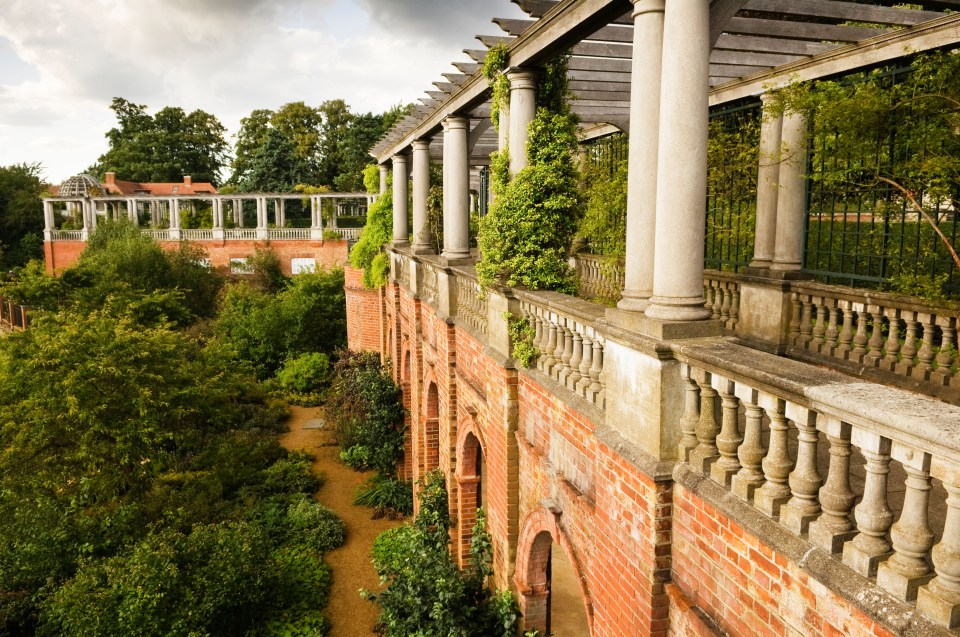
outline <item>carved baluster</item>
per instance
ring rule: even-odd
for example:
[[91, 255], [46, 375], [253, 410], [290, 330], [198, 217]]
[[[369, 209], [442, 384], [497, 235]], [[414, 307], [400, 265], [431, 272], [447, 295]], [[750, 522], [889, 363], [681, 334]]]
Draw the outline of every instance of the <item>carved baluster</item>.
[[719, 319], [720, 315], [720, 292], [714, 280], [710, 280], [707, 287], [710, 295], [709, 308], [711, 311], [711, 319]]
[[819, 436], [816, 427], [817, 413], [799, 405], [788, 403], [786, 409], [787, 416], [794, 422], [798, 429], [798, 447], [795, 468], [789, 475], [789, 484], [792, 494], [790, 500], [781, 508], [780, 523], [797, 535], [806, 533], [808, 525], [819, 516], [821, 508], [818, 499], [819, 490], [823, 483], [817, 467], [817, 447]]
[[588, 390], [592, 399], [595, 403], [600, 402], [600, 398], [604, 389], [601, 379], [603, 368], [603, 342], [599, 337], [594, 340], [593, 347], [593, 361], [590, 370], [591, 383]]
[[813, 327], [812, 332], [811, 349], [819, 352], [825, 340], [826, 327], [827, 319], [827, 309], [826, 305], [823, 301], [822, 297], [814, 297], [812, 298], [817, 314], [816, 322]]
[[583, 338], [579, 332], [575, 328], [572, 332], [573, 346], [573, 352], [569, 362], [570, 370], [565, 382], [567, 388], [574, 391], [576, 390], [576, 386], [581, 378], [580, 368], [583, 358]]
[[946, 500], [947, 509], [941, 541], [932, 549], [932, 559], [936, 575], [927, 585], [920, 587], [917, 599], [917, 609], [929, 618], [950, 629], [960, 626], [960, 477], [952, 467], [939, 467], [938, 459], [934, 459], [933, 468], [934, 475], [943, 480], [943, 485], [948, 494]]
[[941, 347], [936, 357], [937, 367], [932, 377], [941, 385], [948, 385], [953, 375], [952, 371], [952, 367], [957, 350], [955, 345], [956, 331], [954, 325], [954, 319], [948, 316], [937, 318], [937, 322], [940, 326], [942, 332]]
[[904, 310], [902, 314], [905, 325], [904, 343], [900, 351], [900, 362], [897, 369], [898, 373], [910, 375], [915, 359], [918, 353], [917, 345], [917, 317], [915, 311]]
[[830, 456], [827, 480], [818, 492], [823, 514], [809, 525], [809, 542], [832, 554], [841, 552], [844, 544], [857, 534], [851, 516], [852, 508], [856, 499], [850, 485], [851, 427], [837, 418], [822, 416], [818, 422], [830, 445], [829, 452]]
[[798, 293], [791, 293], [790, 297], [791, 301], [791, 317], [788, 329], [788, 343], [795, 345], [799, 345], [798, 341], [800, 332], [801, 308], [801, 304]]
[[855, 303], [854, 308], [857, 313], [857, 330], [852, 342], [854, 347], [849, 358], [851, 360], [861, 360], [862, 356], [867, 353], [866, 345], [868, 341], [867, 328], [868, 315], [863, 304]]
[[701, 377], [697, 378], [700, 389], [701, 404], [700, 409], [700, 415], [696, 429], [697, 445], [690, 455], [690, 464], [703, 475], [709, 475], [711, 465], [719, 456], [719, 451], [716, 445], [716, 437], [720, 430], [719, 424], [716, 417], [717, 393], [711, 385], [711, 376], [709, 372], [701, 372]]
[[862, 499], [854, 510], [858, 533], [853, 540], [845, 544], [843, 552], [843, 562], [858, 573], [866, 577], [871, 577], [875, 575], [878, 564], [889, 556], [891, 546], [886, 536], [892, 522], [893, 514], [887, 503], [887, 476], [889, 472], [891, 441], [877, 434], [857, 428], [853, 432], [853, 443], [859, 447], [866, 460], [865, 467], [866, 474]]
[[603, 371], [603, 362], [604, 350], [603, 343], [601, 341], [600, 346], [595, 352], [595, 357], [599, 362], [598, 383], [600, 387], [595, 400], [597, 406], [602, 409], [605, 407], [605, 396], [606, 392], [605, 385], [605, 379]]
[[813, 317], [813, 297], [805, 295], [801, 314], [800, 325], [800, 342], [804, 348], [808, 348], [812, 339]]
[[912, 447], [894, 442], [891, 456], [901, 463], [907, 475], [904, 501], [899, 520], [891, 527], [890, 532], [894, 553], [888, 560], [878, 566], [877, 583], [902, 601], [912, 601], [916, 599], [918, 588], [933, 578], [926, 556], [934, 544], [934, 535], [929, 526], [928, 517], [929, 493], [931, 489], [930, 466], [930, 455]]
[[720, 311], [720, 319], [722, 325], [726, 325], [730, 317], [731, 297], [728, 285], [722, 282], [718, 282], [719, 290], [722, 296], [722, 301]]
[[821, 351], [827, 354], [832, 354], [833, 350], [837, 347], [837, 340], [839, 335], [838, 324], [838, 319], [841, 311], [837, 308], [835, 299], [825, 299], [825, 304], [828, 308], [829, 316], [827, 329], [825, 335], [825, 346]]
[[846, 356], [852, 349], [851, 345], [853, 338], [853, 310], [849, 301], [841, 300], [839, 304], [843, 314], [843, 321], [840, 333], [838, 339], [839, 344], [836, 353], [840, 358], [846, 358]]
[[737, 453], [739, 447], [743, 440], [738, 428], [739, 400], [735, 394], [735, 384], [730, 380], [714, 375], [711, 380], [711, 385], [720, 393], [721, 405], [721, 429], [716, 438], [716, 445], [721, 456], [710, 468], [710, 478], [725, 486], [729, 486], [732, 478], [741, 468]]
[[733, 493], [745, 500], [749, 500], [753, 497], [754, 491], [764, 483], [764, 477], [761, 464], [766, 451], [762, 445], [762, 428], [763, 410], [758, 404], [759, 392], [743, 384], [736, 384], [736, 395], [744, 406], [745, 412], [745, 419], [744, 440], [738, 450], [738, 458], [741, 465], [740, 471], [732, 478], [731, 487]]
[[570, 372], [570, 362], [573, 351], [573, 346], [572, 327], [570, 324], [570, 319], [561, 319], [563, 343], [561, 353], [559, 354], [560, 364], [555, 372], [555, 378], [561, 385], [565, 384], [565, 381]]
[[864, 360], [872, 366], [876, 366], [882, 357], [882, 350], [884, 343], [884, 339], [882, 333], [884, 316], [881, 307], [876, 305], [871, 305], [869, 308], [871, 319], [871, 331], [868, 346], [869, 350]]
[[548, 333], [547, 344], [544, 353], [545, 355], [541, 357], [541, 371], [548, 375], [552, 375], [552, 370], [557, 361], [555, 355], [556, 348], [557, 344], [558, 328], [556, 321], [552, 319], [548, 311], [545, 318], [548, 323]]
[[592, 366], [593, 356], [593, 338], [585, 334], [582, 338], [582, 349], [583, 353], [579, 368], [580, 378], [574, 390], [580, 395], [586, 397], [588, 388], [591, 383], [590, 370]]
[[933, 318], [930, 314], [922, 313], [918, 313], [918, 322], [922, 327], [922, 344], [917, 354], [917, 363], [913, 375], [923, 379], [927, 379], [932, 371], [932, 364], [935, 358], [934, 345], [933, 345], [936, 329]]
[[899, 361], [899, 354], [901, 350], [900, 333], [900, 311], [894, 308], [886, 308], [885, 313], [889, 323], [888, 337], [884, 345], [885, 353], [883, 364], [884, 368], [890, 371], [895, 371], [896, 366]]
[[765, 482], [755, 493], [754, 506], [770, 517], [778, 517], [781, 506], [790, 498], [790, 490], [787, 481], [793, 465], [788, 456], [788, 424], [784, 413], [785, 403], [774, 396], [761, 394], [760, 403], [770, 419], [769, 446], [767, 454], [762, 463]]
[[679, 444], [679, 457], [682, 462], [689, 462], [690, 454], [698, 444], [696, 429], [699, 419], [700, 390], [699, 386], [692, 376], [693, 372], [687, 363], [681, 363], [681, 374], [684, 385], [684, 410], [681, 420], [681, 438]]
[[740, 292], [739, 288], [734, 288], [732, 291], [732, 299], [730, 311], [730, 319], [728, 323], [728, 328], [732, 331], [736, 331], [739, 320], [740, 302]]

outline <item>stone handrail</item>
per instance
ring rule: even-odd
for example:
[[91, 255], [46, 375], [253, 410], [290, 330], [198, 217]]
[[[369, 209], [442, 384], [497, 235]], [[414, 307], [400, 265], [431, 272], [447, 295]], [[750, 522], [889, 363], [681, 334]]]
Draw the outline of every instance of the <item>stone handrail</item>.
[[514, 293], [520, 302], [521, 316], [529, 322], [533, 332], [533, 345], [539, 353], [535, 365], [538, 370], [551, 377], [562, 386], [575, 393], [602, 410], [605, 406], [605, 391], [603, 369], [606, 340], [596, 325], [603, 315], [603, 308], [556, 293], [534, 293], [515, 290]]
[[712, 311], [712, 318], [720, 320], [724, 328], [730, 332], [736, 332], [739, 320], [740, 304], [740, 284], [736, 275], [726, 272], [711, 270], [704, 270], [704, 293], [706, 301], [705, 306]]
[[622, 261], [586, 253], [578, 253], [571, 258], [571, 263], [574, 268], [578, 284], [578, 295], [585, 299], [614, 303], [620, 299], [624, 284], [624, 265]]
[[488, 331], [488, 306], [486, 297], [483, 292], [473, 273], [464, 268], [455, 268], [456, 314], [457, 318], [464, 321], [473, 331], [482, 336], [486, 336]]
[[83, 241], [84, 239], [82, 230], [53, 230], [51, 233], [51, 240], [56, 241]]
[[938, 387], [960, 389], [960, 377], [957, 373], [957, 322], [960, 315], [960, 305], [945, 303], [939, 305], [893, 294], [806, 282], [791, 284], [792, 313], [787, 342], [797, 351], [820, 358], [844, 361], [859, 368], [870, 368], [923, 383], [931, 383]]
[[311, 228], [272, 228], [268, 230], [268, 235], [271, 240], [309, 240], [311, 237]]
[[213, 229], [186, 229], [181, 231], [181, 237], [185, 240], [197, 241], [202, 240], [213, 240]]
[[[902, 602], [914, 603], [921, 614], [948, 628], [954, 627], [960, 606], [960, 468], [960, 407], [854, 378], [726, 342], [675, 347], [686, 395], [678, 457], [691, 469], [723, 487], [789, 531], [875, 583]], [[900, 511], [892, 510], [893, 492], [904, 492]], [[943, 489], [933, 488], [932, 477], [942, 482]]]

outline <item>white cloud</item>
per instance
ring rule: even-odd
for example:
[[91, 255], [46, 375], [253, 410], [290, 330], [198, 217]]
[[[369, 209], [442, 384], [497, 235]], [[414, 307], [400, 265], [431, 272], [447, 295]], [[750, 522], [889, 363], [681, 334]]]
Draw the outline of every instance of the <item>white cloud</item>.
[[92, 164], [105, 149], [104, 134], [114, 123], [108, 104], [115, 95], [146, 105], [152, 112], [166, 106], [207, 110], [235, 132], [240, 119], [256, 108], [273, 108], [293, 100], [316, 104], [328, 99], [343, 98], [356, 111], [381, 111], [397, 103], [415, 101], [444, 72], [454, 71], [448, 62], [466, 59], [460, 49], [477, 47], [475, 33], [498, 33], [490, 17], [517, 15], [517, 9], [506, 0], [160, 0], [151, 2], [119, 0], [5, 0], [0, 17], [0, 165], [37, 160], [47, 166], [47, 177], [56, 182]]

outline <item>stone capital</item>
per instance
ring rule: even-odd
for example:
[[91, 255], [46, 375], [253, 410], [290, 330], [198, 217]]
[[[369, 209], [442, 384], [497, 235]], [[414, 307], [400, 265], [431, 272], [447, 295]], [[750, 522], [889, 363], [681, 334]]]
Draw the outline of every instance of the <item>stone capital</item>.
[[534, 69], [521, 67], [511, 67], [506, 72], [506, 76], [510, 83], [510, 91], [527, 89], [532, 90], [536, 89], [537, 85], [538, 72]]
[[391, 161], [394, 166], [405, 166], [407, 162], [407, 156], [402, 154], [392, 155]]
[[461, 115], [449, 115], [444, 119], [442, 123], [444, 131], [460, 129], [469, 129], [469, 118]]
[[431, 143], [431, 139], [417, 139], [412, 142], [412, 147], [413, 151], [429, 151]]
[[634, 5], [634, 9], [632, 15], [633, 18], [646, 13], [663, 13], [665, 10], [665, 0], [631, 0]]

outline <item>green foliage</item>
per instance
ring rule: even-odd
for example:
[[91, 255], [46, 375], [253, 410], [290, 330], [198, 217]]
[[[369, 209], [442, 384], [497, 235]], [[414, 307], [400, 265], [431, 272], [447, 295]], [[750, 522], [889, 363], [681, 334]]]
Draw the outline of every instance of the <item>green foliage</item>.
[[510, 82], [506, 76], [506, 70], [509, 65], [509, 52], [506, 45], [498, 44], [487, 51], [482, 71], [492, 89], [491, 100], [491, 120], [495, 129], [499, 132], [500, 118], [500, 112], [509, 105]]
[[387, 191], [379, 196], [373, 204], [369, 206], [367, 213], [367, 222], [357, 242], [350, 251], [350, 261], [353, 268], [364, 269], [363, 280], [363, 285], [370, 289], [377, 288], [385, 284], [389, 273], [389, 259], [383, 251], [383, 246], [392, 239], [393, 206], [391, 189], [388, 184]]
[[276, 294], [270, 294], [243, 282], [228, 286], [222, 296], [220, 314], [214, 326], [215, 334], [234, 351], [236, 357], [250, 364], [260, 379], [272, 377], [287, 358], [313, 352], [332, 352], [346, 342], [345, 298], [343, 288], [343, 270], [336, 270], [300, 274], [288, 281], [285, 289]]
[[494, 157], [493, 178], [496, 199], [488, 215], [481, 222], [479, 244], [482, 259], [476, 266], [478, 279], [486, 288], [498, 284], [573, 293], [576, 288], [573, 274], [566, 261], [582, 207], [582, 199], [578, 189], [578, 177], [573, 158], [577, 149], [576, 128], [579, 120], [568, 108], [565, 78], [566, 56], [549, 65], [537, 99], [539, 106], [530, 127], [526, 152], [528, 163], [507, 185], [506, 152]]
[[625, 254], [628, 163], [625, 158], [615, 163], [612, 173], [608, 167], [595, 164], [584, 158], [580, 166], [580, 189], [585, 200], [584, 213], [576, 232], [576, 238], [584, 240], [592, 253], [616, 259], [622, 259]]
[[369, 478], [357, 488], [353, 502], [355, 505], [369, 507], [374, 509], [374, 517], [403, 517], [413, 513], [413, 498], [412, 483], [408, 481], [402, 481], [392, 477], [377, 474]]
[[376, 164], [368, 164], [363, 170], [363, 184], [365, 189], [368, 194], [379, 194], [380, 183], [379, 178], [379, 166]]
[[422, 637], [511, 637], [516, 634], [516, 622], [519, 614], [512, 596], [507, 592], [492, 594], [485, 586], [485, 580], [491, 572], [490, 538], [485, 529], [485, 517], [481, 508], [477, 513], [477, 523], [473, 530], [474, 540], [471, 546], [471, 565], [461, 572], [450, 555], [448, 502], [442, 473], [438, 471], [427, 475], [420, 487], [420, 508], [414, 523], [382, 533], [373, 544], [373, 562], [386, 588], [377, 594], [365, 593], [367, 597], [376, 601], [381, 607], [380, 623], [387, 637], [406, 637], [413, 634]]
[[281, 411], [264, 403], [263, 392], [213, 343], [205, 344], [163, 325], [145, 325], [129, 314], [108, 307], [95, 311], [64, 309], [39, 315], [29, 330], [0, 339], [0, 634], [91, 635], [241, 634], [251, 626], [270, 627], [256, 634], [281, 634], [298, 626], [321, 625], [316, 612], [329, 591], [329, 571], [321, 561], [322, 553], [342, 543], [343, 527], [334, 514], [305, 495], [317, 488], [306, 455], [285, 453], [276, 440]]
[[331, 371], [330, 359], [326, 354], [314, 352], [287, 359], [276, 375], [276, 385], [288, 401], [296, 404], [309, 406], [319, 404], [322, 390], [326, 387]]
[[394, 475], [396, 467], [403, 454], [403, 411], [400, 389], [382, 366], [377, 355], [370, 353], [356, 353], [343, 351], [334, 367], [333, 377], [327, 395], [327, 415], [336, 429], [344, 463], [358, 469], [374, 469], [386, 476]]
[[528, 368], [531, 361], [540, 355], [540, 351], [534, 344], [534, 331], [529, 321], [521, 317], [515, 317], [511, 312], [505, 312], [504, 317], [508, 322], [508, 329], [511, 345], [511, 355], [521, 367]]
[[145, 105], [138, 105], [116, 96], [109, 107], [116, 115], [118, 126], [105, 133], [110, 147], [89, 171], [100, 176], [106, 172], [116, 172], [119, 178], [139, 182], [181, 182], [184, 175], [191, 175], [195, 182], [210, 182], [215, 185], [220, 183], [220, 173], [226, 162], [228, 145], [224, 137], [226, 130], [216, 117], [201, 110], [196, 110], [188, 114], [180, 107], [165, 107], [152, 116], [147, 113]]
[[45, 189], [41, 176], [41, 167], [37, 164], [18, 164], [9, 166], [0, 167], [0, 270], [5, 270], [26, 264], [29, 260], [42, 258], [43, 226], [44, 222], [42, 204], [40, 198]]
[[308, 160], [297, 153], [297, 147], [292, 139], [276, 128], [271, 128], [266, 131], [265, 139], [249, 160], [250, 166], [246, 176], [238, 185], [242, 191], [253, 192], [292, 192], [297, 184], [313, 182], [316, 173]]

